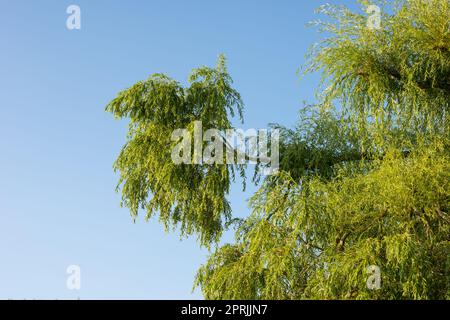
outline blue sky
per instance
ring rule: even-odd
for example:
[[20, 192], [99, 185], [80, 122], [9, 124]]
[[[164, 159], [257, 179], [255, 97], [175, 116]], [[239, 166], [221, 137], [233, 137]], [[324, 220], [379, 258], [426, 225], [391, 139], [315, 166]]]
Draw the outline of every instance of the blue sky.
[[[203, 65], [214, 65], [219, 54], [224, 53], [228, 60], [228, 68], [245, 103], [245, 122], [242, 128], [265, 128], [271, 121], [293, 126], [303, 100], [313, 101], [317, 75], [300, 80], [295, 71], [302, 65], [309, 46], [320, 38], [318, 33], [304, 24], [317, 17], [313, 10], [323, 2], [302, 0], [290, 1], [101, 1], [97, 0], [53, 1], [1, 1], [0, 20], [0, 244], [0, 299], [52, 299], [61, 298], [102, 299], [201, 299], [200, 291], [191, 292], [195, 271], [206, 259], [208, 252], [199, 248], [195, 238], [180, 240], [176, 233], [166, 234], [155, 218], [146, 223], [142, 215], [134, 224], [127, 210], [119, 207], [120, 195], [115, 193], [117, 178], [111, 167], [125, 141], [126, 122], [115, 121], [103, 108], [119, 91], [154, 73], [164, 73], [184, 83], [191, 69]], [[256, 188], [251, 187], [243, 194], [237, 184], [231, 192], [230, 198], [236, 216], [249, 215], [246, 200]], [[73, 264], [81, 266], [81, 290], [73, 291], [66, 289], [66, 267]], [[66, 9], [71, 3], [81, 7], [81, 30], [67, 30], [66, 25]], [[341, 0], [336, 3], [354, 3]], [[232, 238], [227, 234], [224, 241]]]

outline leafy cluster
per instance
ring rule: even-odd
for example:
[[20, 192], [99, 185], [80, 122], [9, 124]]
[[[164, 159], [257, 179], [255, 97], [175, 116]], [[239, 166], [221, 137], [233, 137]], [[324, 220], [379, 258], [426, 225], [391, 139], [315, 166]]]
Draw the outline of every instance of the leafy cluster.
[[[309, 298], [332, 299], [368, 299], [372, 298], [399, 299], [449, 298], [450, 282], [450, 218], [448, 214], [450, 207], [450, 159], [441, 144], [416, 153], [405, 160], [402, 154], [394, 151], [390, 152], [382, 159], [364, 168], [340, 168], [333, 179], [325, 180], [318, 176], [297, 182], [287, 174], [278, 176], [276, 185], [264, 185], [251, 199], [253, 214], [242, 223], [237, 232], [237, 243], [225, 245], [217, 250], [200, 270], [197, 277], [197, 284], [201, 285], [205, 297], [209, 299], [296, 299]], [[368, 278], [367, 268], [372, 265], [380, 266], [382, 273], [382, 288], [376, 291], [369, 290], [365, 283]]]
[[[395, 11], [392, 15], [383, 14], [380, 29], [370, 29], [367, 25], [368, 16], [356, 13], [344, 7], [328, 5], [322, 6], [318, 11], [326, 14], [337, 22], [319, 22], [322, 32], [332, 35], [315, 46], [310, 53], [310, 62], [304, 72], [321, 71], [323, 79], [320, 94], [323, 104], [339, 104], [347, 115], [352, 118], [352, 125], [358, 127], [362, 138], [371, 142], [375, 139], [378, 144], [393, 143], [400, 147], [404, 144], [413, 143], [429, 134], [446, 134], [449, 130], [450, 60], [450, 2], [446, 0], [397, 0], [393, 6], [385, 8], [383, 12]], [[362, 135], [367, 130], [371, 131], [371, 135]], [[366, 7], [370, 1], [360, 1]]]
[[[283, 129], [280, 150], [281, 175], [266, 180], [250, 202], [253, 212], [239, 227], [236, 233], [236, 243], [219, 247], [199, 270], [195, 281], [208, 299], [450, 299], [450, 171], [449, 135], [450, 71], [450, 4], [448, 0], [411, 0], [396, 2], [391, 15], [384, 15], [381, 30], [371, 30], [366, 27], [367, 15], [352, 12], [348, 8], [325, 5], [318, 10], [327, 14], [336, 22], [321, 22], [320, 27], [330, 36], [312, 50], [306, 72], [321, 71], [324, 79], [319, 94], [320, 103], [315, 112], [303, 112], [296, 130]], [[381, 269], [381, 290], [371, 290], [367, 287], [368, 267], [373, 265]], [[339, 112], [333, 112], [333, 105], [340, 106]]]

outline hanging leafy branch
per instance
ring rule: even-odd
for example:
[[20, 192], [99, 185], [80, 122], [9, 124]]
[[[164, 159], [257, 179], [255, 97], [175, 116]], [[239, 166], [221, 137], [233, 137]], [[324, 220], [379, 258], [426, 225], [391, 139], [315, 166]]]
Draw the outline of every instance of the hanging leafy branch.
[[122, 204], [130, 209], [132, 216], [136, 217], [140, 209], [145, 210], [147, 219], [158, 213], [159, 218], [166, 228], [179, 228], [182, 236], [197, 234], [202, 245], [207, 246], [219, 239], [225, 224], [231, 222], [231, 208], [226, 196], [236, 171], [243, 175], [244, 166], [239, 165], [175, 164], [171, 158], [172, 151], [178, 141], [171, 141], [172, 131], [181, 128], [189, 128], [192, 133], [194, 121], [202, 121], [204, 127], [224, 130], [232, 128], [229, 118], [237, 115], [243, 120], [243, 105], [239, 93], [231, 87], [232, 80], [227, 71], [224, 57], [220, 55], [217, 68], [202, 67], [193, 71], [189, 78], [190, 87], [183, 87], [177, 82], [162, 74], [152, 75], [148, 80], [139, 82], [121, 93], [107, 105], [106, 110], [114, 114], [116, 118], [128, 118], [130, 121], [127, 141], [114, 165], [114, 169], [120, 173], [118, 188], [122, 190]]

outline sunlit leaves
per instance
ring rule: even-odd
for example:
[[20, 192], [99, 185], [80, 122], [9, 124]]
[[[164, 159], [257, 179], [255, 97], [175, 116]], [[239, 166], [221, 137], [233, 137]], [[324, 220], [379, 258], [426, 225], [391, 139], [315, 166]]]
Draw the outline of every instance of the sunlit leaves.
[[[280, 181], [276, 186], [264, 187], [252, 198], [253, 215], [243, 223], [237, 235], [237, 244], [218, 249], [200, 270], [197, 280], [207, 298], [252, 299], [284, 299], [317, 298], [366, 299], [370, 298], [403, 299], [445, 298], [449, 289], [449, 267], [447, 259], [450, 252], [448, 213], [450, 209], [450, 159], [440, 145], [411, 155], [407, 160], [397, 151], [390, 153], [367, 173], [349, 175], [344, 171], [331, 181], [316, 177], [297, 184], [288, 176], [279, 176]], [[372, 291], [366, 288], [367, 268], [370, 264], [380, 266], [382, 273], [382, 288], [378, 291]], [[248, 287], [249, 280], [253, 286]]]
[[177, 129], [193, 129], [194, 121], [202, 121], [204, 127], [222, 130], [231, 128], [230, 118], [236, 113], [242, 118], [243, 105], [239, 93], [231, 87], [232, 81], [226, 70], [224, 57], [220, 56], [216, 68], [203, 67], [194, 70], [189, 78], [190, 86], [186, 87], [162, 74], [155, 74], [145, 81], [140, 81], [128, 89], [120, 92], [116, 98], [109, 103], [106, 109], [118, 118], [126, 118], [130, 119], [129, 126], [128, 139], [114, 165], [114, 169], [121, 173], [118, 187], [122, 192], [122, 204], [129, 208], [133, 217], [138, 215], [139, 210], [145, 211], [147, 219], [159, 213], [159, 219], [167, 229], [178, 228], [183, 236], [197, 234], [202, 245], [208, 246], [219, 239], [225, 224], [231, 220], [231, 209], [226, 197], [236, 169], [242, 174], [243, 166], [194, 164], [175, 164], [171, 158], [171, 153], [177, 142], [171, 141], [172, 132]]
[[354, 119], [354, 124], [360, 128], [367, 127], [367, 119], [371, 120], [370, 125], [377, 129], [376, 143], [383, 144], [384, 135], [395, 128], [400, 128], [402, 132], [408, 131], [409, 135], [396, 137], [398, 143], [409, 143], [412, 137], [416, 139], [429, 132], [445, 132], [449, 130], [448, 112], [450, 107], [448, 100], [450, 93], [450, 5], [448, 0], [414, 0], [412, 1], [398, 1], [400, 5], [397, 12], [390, 16], [384, 13], [380, 30], [371, 30], [366, 27], [367, 17], [364, 12], [356, 14], [344, 8], [327, 5], [320, 10], [330, 15], [337, 23], [329, 22], [321, 24], [330, 35], [313, 50], [306, 72], [320, 70], [323, 77], [321, 96], [327, 103], [338, 103]]
[[[450, 8], [448, 0], [400, 0], [390, 7], [385, 7], [380, 30], [366, 28], [366, 13], [355, 13], [342, 6], [324, 5], [318, 11], [328, 15], [332, 20], [318, 23], [328, 37], [312, 51], [307, 72], [320, 71], [323, 75], [323, 84], [320, 88], [318, 107], [303, 110], [298, 126], [292, 130], [281, 127], [280, 156], [280, 174], [266, 179], [260, 189], [251, 199], [252, 215], [240, 223], [236, 233], [236, 244], [219, 247], [199, 270], [196, 280], [206, 298], [223, 299], [450, 299], [450, 123], [449, 119], [450, 87]], [[381, 273], [381, 288], [375, 291], [367, 287], [368, 266], [377, 266]], [[332, 105], [337, 105], [340, 112], [333, 111]], [[367, 7], [370, 1], [359, 1]]]

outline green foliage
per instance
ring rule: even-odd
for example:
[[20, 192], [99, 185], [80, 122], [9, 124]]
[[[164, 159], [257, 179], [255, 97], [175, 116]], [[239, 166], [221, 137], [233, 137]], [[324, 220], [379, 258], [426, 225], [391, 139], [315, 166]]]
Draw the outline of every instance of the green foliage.
[[[251, 201], [253, 213], [240, 227], [237, 233], [237, 243], [219, 248], [199, 271], [197, 281], [207, 299], [368, 299], [372, 298], [399, 299], [449, 298], [450, 286], [449, 280], [450, 224], [448, 213], [450, 209], [450, 158], [440, 144], [410, 155], [408, 159], [394, 150], [359, 173], [352, 173], [346, 168], [339, 168], [333, 180], [324, 180], [319, 175], [296, 183], [288, 174], [279, 175], [276, 186], [265, 184], [254, 196]], [[380, 266], [382, 273], [381, 290], [372, 291], [366, 288], [367, 268], [370, 264]]]
[[[446, 134], [449, 130], [450, 60], [450, 2], [446, 0], [413, 0], [411, 1], [396, 1], [396, 7], [384, 9], [396, 11], [391, 15], [383, 15], [380, 30], [367, 28], [367, 15], [352, 12], [344, 7], [337, 7], [330, 5], [322, 6], [319, 11], [327, 14], [338, 22], [321, 23], [321, 30], [331, 35], [313, 48], [310, 55], [310, 62], [304, 72], [321, 71], [323, 82], [320, 93], [323, 103], [338, 103], [348, 115], [353, 119], [352, 123], [362, 131], [370, 127], [374, 129], [371, 137], [360, 136], [369, 140], [377, 139], [377, 144], [396, 143], [399, 147], [403, 144], [414, 143], [428, 133]], [[395, 134], [392, 138], [386, 140], [386, 136]], [[368, 4], [368, 0], [361, 3]]]
[[[305, 72], [321, 72], [323, 76], [317, 104], [303, 109], [297, 126], [293, 129], [272, 125], [280, 130], [280, 171], [277, 175], [265, 177], [260, 188], [250, 200], [252, 212], [248, 218], [236, 222], [236, 243], [218, 246], [198, 272], [195, 282], [207, 299], [450, 299], [450, 4], [449, 0], [397, 0], [391, 5], [377, 1], [384, 9], [380, 29], [367, 28], [367, 14], [353, 12], [342, 6], [324, 5], [318, 11], [328, 15], [327, 21], [317, 23], [327, 38], [311, 49]], [[245, 167], [231, 165], [173, 164], [170, 153], [177, 142], [170, 139], [173, 129], [193, 127], [193, 121], [201, 120], [206, 128], [231, 129], [230, 119], [236, 111], [242, 117], [242, 101], [232, 85], [222, 56], [216, 69], [201, 68], [194, 71], [187, 88], [163, 75], [156, 75], [120, 93], [106, 108], [117, 117], [130, 119], [128, 139], [114, 166], [119, 172], [123, 203], [135, 217], [140, 209], [146, 210], [148, 218], [158, 213], [166, 228], [179, 227], [183, 236], [198, 234], [201, 244], [209, 247], [218, 241], [224, 228], [234, 221], [226, 197], [236, 169], [242, 177]], [[367, 268], [372, 264], [381, 268], [381, 288], [373, 291], [367, 287]], [[256, 181], [261, 180], [260, 163], [255, 170]], [[360, 1], [363, 10], [370, 2]]]
[[[291, 129], [278, 125], [272, 125], [272, 127], [280, 131], [279, 147], [280, 151], [280, 170], [289, 173], [294, 180], [298, 180], [305, 176], [318, 174], [324, 177], [331, 177], [334, 173], [333, 167], [337, 164], [346, 161], [352, 161], [361, 160], [365, 155], [361, 151], [361, 145], [357, 132], [349, 127], [349, 119], [340, 116], [332, 109], [314, 105], [312, 106], [307, 106], [300, 111], [300, 119], [295, 129]], [[348, 130], [342, 130], [342, 126], [348, 126]]]
[[239, 94], [231, 86], [232, 81], [226, 70], [224, 57], [220, 56], [217, 68], [204, 67], [194, 70], [189, 78], [190, 86], [185, 88], [175, 81], [162, 74], [152, 75], [148, 80], [139, 82], [121, 93], [105, 107], [118, 118], [130, 118], [128, 137], [127, 141], [114, 165], [114, 169], [120, 172], [120, 180], [117, 188], [122, 188], [122, 204], [129, 208], [133, 217], [137, 217], [139, 209], [145, 210], [147, 219], [158, 213], [160, 221], [165, 225], [166, 229], [179, 227], [182, 237], [195, 233], [199, 235], [200, 244], [207, 246], [219, 239], [224, 225], [231, 221], [231, 209], [226, 197], [236, 169], [242, 174], [243, 166], [176, 164], [171, 160], [171, 152], [178, 141], [171, 141], [172, 131], [181, 128], [189, 128], [192, 132], [194, 121], [202, 121], [205, 128], [215, 128], [222, 130], [231, 128], [229, 117], [237, 112], [242, 119], [242, 102]]
[[[320, 107], [303, 113], [295, 130], [283, 129], [280, 150], [280, 164], [282, 171], [278, 176], [267, 178], [261, 188], [251, 199], [252, 213], [236, 230], [236, 244], [227, 244], [217, 249], [197, 274], [196, 282], [207, 299], [450, 299], [450, 162], [449, 145], [450, 59], [450, 13], [448, 0], [412, 0], [397, 2], [392, 15], [383, 15], [381, 30], [371, 30], [366, 27], [367, 17], [344, 8], [327, 5], [319, 9], [338, 22], [320, 22], [321, 29], [330, 36], [312, 50], [306, 72], [322, 71], [323, 81], [319, 93]], [[373, 264], [381, 268], [381, 289], [372, 291], [366, 286], [367, 268]], [[333, 105], [339, 105], [341, 112], [333, 112]]]

